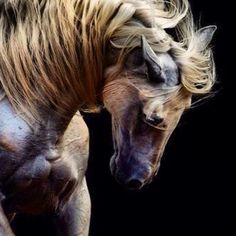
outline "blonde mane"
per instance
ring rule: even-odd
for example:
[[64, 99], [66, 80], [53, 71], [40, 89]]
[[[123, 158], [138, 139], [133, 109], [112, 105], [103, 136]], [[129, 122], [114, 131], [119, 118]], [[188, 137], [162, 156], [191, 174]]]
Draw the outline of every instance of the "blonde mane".
[[[214, 83], [214, 65], [211, 50], [207, 49], [199, 52], [195, 26], [187, 0], [154, 1], [148, 0], [37, 0], [30, 1], [26, 0], [6, 0], [0, 2], [0, 86], [14, 107], [30, 116], [37, 117], [40, 107], [51, 107], [63, 114], [72, 109], [85, 108], [92, 111], [96, 108], [105, 82], [104, 73], [107, 63], [107, 51], [110, 45], [121, 50], [120, 58], [130, 49], [140, 45], [140, 39], [143, 34], [155, 52], [166, 52], [170, 50], [181, 70], [181, 82], [184, 89], [190, 93], [201, 94], [209, 92]], [[175, 38], [166, 32], [171, 28], [175, 29]]]

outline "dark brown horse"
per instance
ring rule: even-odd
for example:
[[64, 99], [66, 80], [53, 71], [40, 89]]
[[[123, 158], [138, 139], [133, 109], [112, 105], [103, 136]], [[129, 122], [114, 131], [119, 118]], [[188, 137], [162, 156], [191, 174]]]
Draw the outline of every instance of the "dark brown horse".
[[22, 0], [0, 0], [0, 217], [0, 235], [13, 235], [8, 222], [16, 214], [22, 212], [34, 214], [55, 213], [59, 235], [88, 235], [90, 208], [89, 197], [84, 176], [86, 169], [88, 153], [88, 132], [81, 118], [76, 111], [81, 110], [94, 111], [104, 104], [112, 116], [113, 136], [115, 153], [111, 160], [111, 169], [113, 174], [120, 183], [132, 189], [138, 189], [150, 182], [158, 170], [164, 149], [184, 110], [191, 106], [191, 94], [201, 94], [209, 92], [214, 82], [214, 66], [211, 51], [208, 47], [215, 30], [214, 26], [205, 27], [196, 32], [187, 0], [156, 1], [148, 0], [38, 0], [31, 1]]

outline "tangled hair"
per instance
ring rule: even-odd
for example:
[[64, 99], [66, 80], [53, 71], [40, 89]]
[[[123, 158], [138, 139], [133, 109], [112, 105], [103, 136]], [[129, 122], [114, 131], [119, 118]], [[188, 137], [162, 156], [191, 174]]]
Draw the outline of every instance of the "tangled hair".
[[[209, 92], [214, 82], [214, 65], [210, 48], [199, 51], [199, 43], [196, 36], [197, 35], [187, 0], [93, 0], [0, 0], [0, 89], [2, 88], [12, 105], [17, 109], [32, 117], [38, 117], [40, 107], [51, 107], [61, 114], [65, 114], [72, 109], [82, 108], [86, 107], [89, 111], [95, 109], [105, 83], [104, 72], [107, 62], [108, 44], [121, 50], [120, 59], [126, 50], [140, 45], [140, 38], [143, 34], [155, 52], [166, 52], [170, 50], [181, 70], [182, 76], [181, 82], [184, 88], [191, 93], [199, 94]], [[168, 31], [171, 27], [175, 30], [175, 36], [171, 36]]]

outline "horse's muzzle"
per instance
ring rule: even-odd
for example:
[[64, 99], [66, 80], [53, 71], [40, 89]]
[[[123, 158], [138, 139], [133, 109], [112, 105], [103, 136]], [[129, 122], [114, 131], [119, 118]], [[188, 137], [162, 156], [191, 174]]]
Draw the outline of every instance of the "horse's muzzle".
[[148, 164], [140, 166], [135, 167], [131, 165], [122, 165], [124, 166], [117, 165], [117, 158], [118, 158], [116, 154], [114, 154], [111, 159], [110, 164], [110, 169], [113, 176], [114, 176], [118, 183], [122, 185], [131, 190], [138, 190], [142, 188], [143, 186], [151, 181], [153, 175], [151, 169]]

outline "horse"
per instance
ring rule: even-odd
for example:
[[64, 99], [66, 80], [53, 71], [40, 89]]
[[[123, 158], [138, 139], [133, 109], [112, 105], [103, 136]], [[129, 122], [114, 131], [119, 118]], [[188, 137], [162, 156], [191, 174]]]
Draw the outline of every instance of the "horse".
[[111, 160], [110, 168], [117, 181], [130, 189], [139, 189], [150, 182], [157, 173], [166, 144], [184, 111], [190, 107], [192, 95], [209, 93], [214, 85], [215, 77], [214, 59], [209, 45], [216, 30], [216, 26], [209, 26], [196, 30], [188, 1], [184, 0], [112, 0], [6, 0], [0, 2], [0, 164], [0, 235], [14, 235], [8, 222], [20, 211], [32, 214], [54, 213], [58, 228], [58, 235], [88, 235], [90, 203], [84, 175], [86, 169], [88, 152], [87, 148], [88, 138], [78, 139], [78, 136], [88, 137], [81, 119], [74, 122], [76, 111], [97, 112], [104, 106], [111, 113], [114, 148], [114, 154]]

